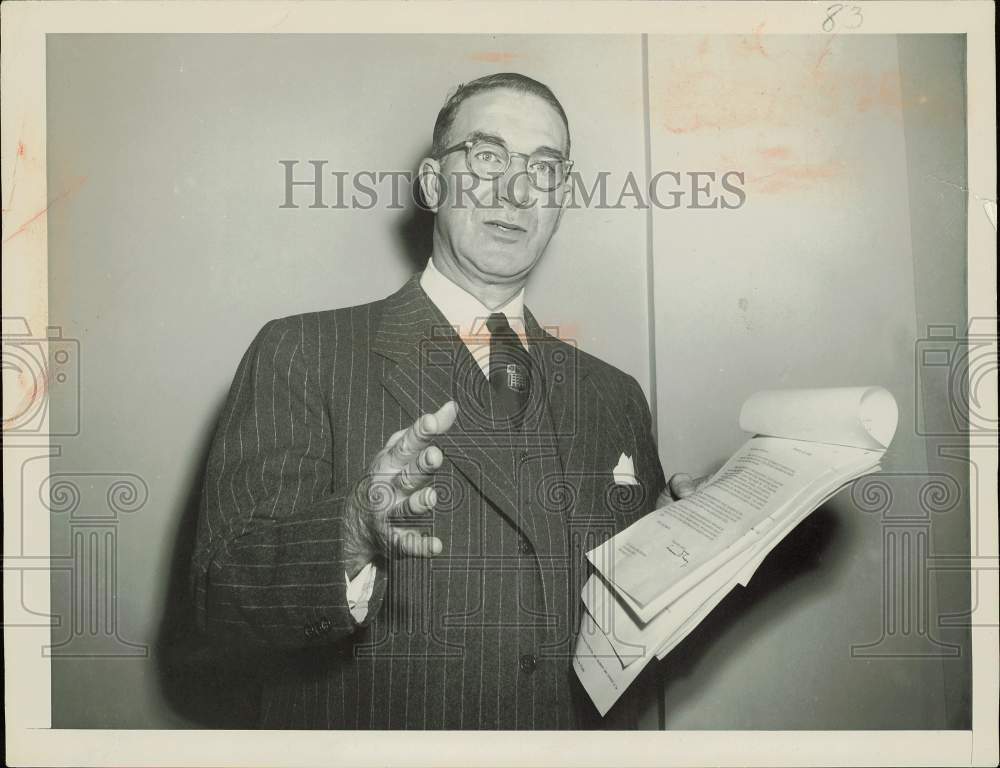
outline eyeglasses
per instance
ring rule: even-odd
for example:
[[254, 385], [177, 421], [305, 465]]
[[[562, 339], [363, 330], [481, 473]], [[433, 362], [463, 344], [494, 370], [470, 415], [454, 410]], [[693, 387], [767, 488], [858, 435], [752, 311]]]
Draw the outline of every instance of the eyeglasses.
[[546, 192], [553, 191], [563, 183], [572, 167], [573, 161], [554, 155], [550, 152], [540, 151], [528, 155], [512, 151], [502, 144], [489, 140], [468, 140], [442, 151], [435, 158], [441, 160], [445, 155], [465, 149], [467, 168], [479, 178], [488, 181], [496, 180], [506, 174], [513, 156], [524, 157], [526, 161], [525, 172], [535, 189]]

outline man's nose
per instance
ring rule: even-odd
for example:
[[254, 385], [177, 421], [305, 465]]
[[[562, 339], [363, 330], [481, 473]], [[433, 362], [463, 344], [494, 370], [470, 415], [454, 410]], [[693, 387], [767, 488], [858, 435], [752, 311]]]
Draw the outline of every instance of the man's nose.
[[501, 201], [509, 203], [519, 208], [528, 207], [531, 203], [530, 197], [532, 188], [527, 170], [527, 158], [511, 157], [510, 163], [505, 173], [498, 180], [499, 188], [497, 193]]

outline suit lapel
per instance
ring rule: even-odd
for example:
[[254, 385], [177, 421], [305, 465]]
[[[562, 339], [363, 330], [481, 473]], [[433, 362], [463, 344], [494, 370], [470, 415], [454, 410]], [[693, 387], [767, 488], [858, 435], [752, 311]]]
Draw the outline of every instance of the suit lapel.
[[564, 618], [566, 630], [553, 645], [554, 651], [571, 652], [582, 604], [577, 598], [588, 573], [585, 552], [614, 534], [615, 523], [609, 503], [614, 499], [608, 494], [612, 465], [601, 466], [609, 446], [626, 445], [623, 441], [619, 401], [603, 390], [605, 378], [600, 376], [575, 345], [562, 340], [542, 329], [526, 307], [525, 322], [533, 357], [544, 373], [545, 394], [563, 474], [564, 496], [570, 501], [562, 515], [546, 514], [539, 517], [535, 525], [547, 527], [547, 541], [558, 542], [549, 554], [564, 565], [543, 570], [543, 579], [549, 606], [562, 605], [567, 612]]
[[[490, 388], [486, 378], [458, 334], [421, 288], [417, 274], [384, 301], [381, 315], [375, 322], [372, 350], [388, 360], [381, 373], [383, 386], [411, 419], [440, 408], [449, 399], [455, 400], [459, 409], [455, 426], [436, 440], [448, 460], [506, 516], [530, 535], [536, 521], [524, 519], [518, 507], [517, 462], [508, 434], [493, 431], [489, 419]], [[556, 338], [541, 327], [531, 312], [525, 307], [526, 332], [535, 363], [542, 367], [546, 401], [566, 481], [579, 504], [582, 479], [610, 473], [613, 464], [603, 468], [595, 463], [601, 455], [600, 446], [610, 442], [626, 453], [633, 442], [621, 427], [621, 416], [597, 385], [577, 346]]]
[[621, 414], [616, 411], [621, 405], [608, 402], [608, 393], [602, 391], [591, 374], [593, 370], [583, 360], [583, 353], [573, 344], [559, 339], [542, 328], [529, 310], [525, 307], [525, 322], [529, 340], [543, 370], [549, 409], [566, 480], [572, 487], [575, 498], [579, 498], [581, 480], [603, 469], [594, 463], [599, 454], [598, 444], [606, 442], [621, 446], [621, 451], [628, 451], [633, 442], [622, 427]]
[[532, 353], [542, 369], [548, 407], [564, 467], [568, 469], [567, 460], [572, 458], [574, 441], [582, 438], [578, 425], [578, 394], [581, 390], [581, 381], [588, 373], [587, 369], [579, 364], [579, 358], [576, 346], [563, 341], [543, 330], [529, 309], [525, 308], [525, 327]]
[[413, 421], [423, 413], [434, 412], [450, 399], [458, 404], [458, 415], [455, 426], [434, 441], [456, 468], [511, 520], [518, 524], [517, 491], [514, 473], [514, 455], [509, 441], [492, 431], [485, 415], [491, 406], [490, 387], [478, 364], [457, 334], [419, 285], [419, 276], [415, 275], [396, 293], [386, 299], [382, 314], [377, 323], [372, 345], [373, 351], [391, 361], [383, 368], [382, 384]]

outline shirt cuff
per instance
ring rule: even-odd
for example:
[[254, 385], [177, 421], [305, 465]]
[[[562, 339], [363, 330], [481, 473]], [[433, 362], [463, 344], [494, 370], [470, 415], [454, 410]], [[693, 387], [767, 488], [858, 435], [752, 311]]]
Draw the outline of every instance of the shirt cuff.
[[369, 562], [359, 572], [352, 581], [345, 571], [347, 604], [352, 616], [357, 623], [362, 623], [367, 615], [369, 606], [369, 601], [374, 589], [376, 569], [373, 563]]

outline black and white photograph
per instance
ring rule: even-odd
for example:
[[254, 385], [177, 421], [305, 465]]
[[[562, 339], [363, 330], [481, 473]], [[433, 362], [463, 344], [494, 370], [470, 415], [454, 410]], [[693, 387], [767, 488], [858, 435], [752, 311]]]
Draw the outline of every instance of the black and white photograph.
[[3, 11], [3, 287], [4, 623], [8, 762], [13, 765], [200, 765], [995, 764], [997, 757], [997, 376], [995, 83], [992, 3], [11, 3]]

